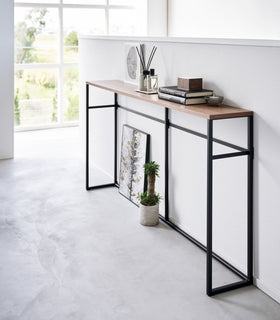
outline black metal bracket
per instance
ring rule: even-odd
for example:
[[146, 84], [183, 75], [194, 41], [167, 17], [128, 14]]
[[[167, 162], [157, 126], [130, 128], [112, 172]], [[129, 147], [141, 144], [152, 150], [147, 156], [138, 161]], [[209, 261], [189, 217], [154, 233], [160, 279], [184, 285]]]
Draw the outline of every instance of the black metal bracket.
[[[206, 252], [206, 294], [210, 296], [251, 285], [253, 284], [253, 162], [254, 156], [253, 127], [253, 116], [247, 116], [247, 149], [236, 145], [213, 137], [213, 120], [207, 120], [207, 135], [169, 122], [169, 109], [165, 107], [165, 114], [164, 119], [159, 119], [123, 106], [118, 105], [118, 94], [114, 93], [114, 105], [92, 106], [89, 105], [89, 85], [86, 83], [86, 189], [89, 190], [107, 187], [119, 187], [117, 179], [117, 146], [118, 138], [117, 133], [118, 109], [124, 110], [160, 123], [164, 125], [165, 155], [165, 216], [159, 216], [162, 221]], [[207, 234], [206, 246], [181, 229], [169, 220], [169, 128], [171, 127], [207, 140]], [[213, 230], [213, 203], [213, 161], [215, 160], [241, 156], [247, 156], [247, 275], [242, 272], [214, 252], [212, 248]], [[89, 186], [89, 110], [99, 109], [101, 108], [114, 108], [114, 182], [109, 184], [93, 186]], [[212, 284], [212, 262], [213, 258], [218, 261], [242, 279], [240, 281], [214, 288]], [[236, 150], [235, 152], [213, 155], [213, 143], [217, 143]]]
[[[117, 110], [118, 106], [117, 95], [115, 92], [114, 97], [114, 104], [112, 105], [108, 105], [90, 106], [89, 101], [89, 84], [86, 84], [86, 180], [85, 178], [86, 184], [86, 190], [91, 190], [104, 188], [111, 187], [119, 187], [119, 185], [117, 181]], [[114, 182], [112, 183], [104, 184], [100, 185], [92, 186], [89, 185], [89, 110], [101, 109], [105, 109], [108, 108], [114, 108]]]

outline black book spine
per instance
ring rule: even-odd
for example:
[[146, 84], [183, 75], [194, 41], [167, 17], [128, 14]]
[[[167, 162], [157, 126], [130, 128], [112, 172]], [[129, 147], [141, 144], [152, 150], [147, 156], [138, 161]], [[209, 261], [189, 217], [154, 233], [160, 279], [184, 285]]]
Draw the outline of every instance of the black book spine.
[[168, 100], [168, 101], [177, 103], [184, 104], [186, 103], [186, 98], [180, 97], [173, 95], [164, 93], [159, 91], [158, 93], [158, 97], [161, 99]]
[[188, 98], [184, 98], [172, 95], [167, 94], [160, 92], [158, 92], [158, 97], [161, 99], [168, 100], [168, 101], [182, 104], [187, 105], [192, 105], [205, 104], [206, 102], [205, 98], [201, 97]]
[[160, 87], [159, 89], [159, 93], [160, 92], [168, 94], [177, 96], [185, 98], [186, 97], [186, 93], [181, 91], [176, 90], [169, 88], [164, 87]]
[[208, 90], [204, 89], [200, 91], [191, 91], [177, 90], [173, 88], [167, 87], [161, 87], [157, 90], [160, 92], [177, 96], [187, 98], [193, 98], [200, 97], [209, 96], [213, 95], [213, 90]]

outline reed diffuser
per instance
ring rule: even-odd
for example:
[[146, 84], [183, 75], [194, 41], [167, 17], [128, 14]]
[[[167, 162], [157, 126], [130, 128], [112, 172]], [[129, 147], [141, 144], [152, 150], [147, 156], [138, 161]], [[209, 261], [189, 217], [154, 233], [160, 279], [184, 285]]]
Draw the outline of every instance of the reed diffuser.
[[147, 62], [147, 64], [145, 60], [144, 48], [144, 44], [140, 44], [140, 49], [136, 46], [137, 53], [139, 57], [141, 66], [141, 70], [139, 80], [139, 87], [138, 91], [146, 93], [157, 93], [158, 85], [158, 79], [154, 72], [154, 69], [150, 69], [150, 66], [152, 62], [155, 53], [157, 49], [154, 45], [150, 53], [149, 58]]

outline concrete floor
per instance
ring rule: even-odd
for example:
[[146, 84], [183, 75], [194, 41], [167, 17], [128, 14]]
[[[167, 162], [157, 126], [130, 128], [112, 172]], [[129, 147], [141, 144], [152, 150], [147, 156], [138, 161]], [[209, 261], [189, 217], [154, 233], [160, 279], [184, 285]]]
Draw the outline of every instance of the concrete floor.
[[[205, 295], [205, 254], [180, 235], [163, 224], [152, 228], [141, 226], [138, 222], [137, 208], [123, 197], [113, 188], [86, 192], [84, 186], [84, 171], [79, 151], [79, 130], [75, 128], [67, 129], [16, 133], [16, 156], [14, 160], [0, 161], [0, 284], [0, 319], [41, 320], [77, 320], [81, 319], [98, 320], [140, 320], [213, 319], [217, 320], [236, 319], [244, 320], [273, 319], [280, 320], [280, 305], [253, 286], [210, 298]], [[221, 266], [216, 265], [218, 278], [231, 277]]]

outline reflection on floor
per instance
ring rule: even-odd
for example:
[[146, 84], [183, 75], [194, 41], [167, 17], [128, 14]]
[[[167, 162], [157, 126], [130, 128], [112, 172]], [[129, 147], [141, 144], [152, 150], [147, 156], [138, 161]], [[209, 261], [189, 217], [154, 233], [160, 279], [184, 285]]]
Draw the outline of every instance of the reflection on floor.
[[[70, 320], [86, 319], [93, 320], [193, 319], [255, 319], [279, 319], [280, 306], [256, 288], [250, 287], [210, 298], [205, 295], [205, 254], [181, 236], [163, 224], [156, 227], [143, 227], [138, 222], [138, 208], [118, 194], [117, 188], [110, 188], [89, 192], [85, 191], [84, 170], [79, 143], [79, 128], [69, 128], [44, 131], [16, 133], [16, 155], [15, 160], [0, 161], [0, 257], [0, 319], [41, 320], [45, 319]], [[216, 274], [219, 279], [228, 274], [218, 265]]]

